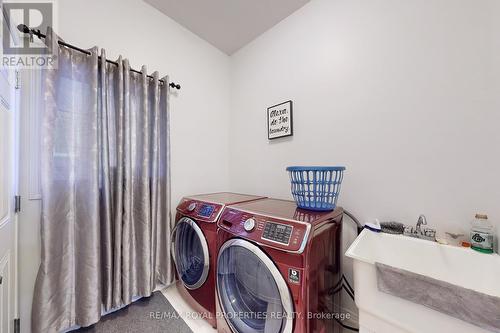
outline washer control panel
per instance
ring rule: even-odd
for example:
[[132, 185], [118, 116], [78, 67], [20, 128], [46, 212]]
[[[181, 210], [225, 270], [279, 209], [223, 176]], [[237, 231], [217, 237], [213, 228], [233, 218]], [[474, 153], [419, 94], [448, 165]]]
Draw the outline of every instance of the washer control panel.
[[212, 223], [216, 222], [218, 217], [223, 209], [223, 205], [214, 203], [206, 202], [199, 201], [190, 199], [183, 199], [177, 208], [178, 213], [182, 215], [191, 217], [198, 221], [206, 222], [210, 222]]
[[271, 222], [266, 222], [261, 238], [271, 241], [276, 242], [287, 245], [289, 244], [291, 235], [292, 235], [293, 227], [289, 225], [287, 225]]
[[215, 206], [211, 204], [202, 204], [200, 207], [199, 211], [198, 209], [198, 216], [203, 217], [209, 218], [212, 214], [214, 212]]
[[308, 238], [310, 226], [308, 223], [278, 219], [273, 217], [259, 215], [231, 208], [226, 208], [219, 219], [218, 226], [223, 229], [230, 232], [234, 235], [255, 241], [259, 244], [266, 245], [278, 249], [297, 252], [303, 250], [301, 247], [305, 240]]

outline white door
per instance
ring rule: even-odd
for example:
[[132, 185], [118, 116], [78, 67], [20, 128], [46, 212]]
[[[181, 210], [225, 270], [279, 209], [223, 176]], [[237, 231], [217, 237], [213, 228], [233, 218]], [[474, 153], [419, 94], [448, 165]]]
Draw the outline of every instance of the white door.
[[15, 138], [15, 106], [16, 102], [15, 93], [15, 71], [5, 68], [0, 68], [0, 333], [10, 333], [14, 331], [14, 318], [16, 314], [16, 282], [17, 278], [16, 251], [17, 244], [16, 239], [15, 202], [14, 198], [15, 194], [16, 178], [15, 148], [17, 144]]
[[[0, 333], [14, 333], [14, 320], [17, 316], [18, 275], [17, 262], [17, 216], [15, 210], [15, 196], [17, 192], [18, 167], [17, 156], [19, 141], [17, 137], [18, 133], [16, 125], [18, 121], [16, 85], [16, 68], [0, 65]], [[16, 33], [11, 33], [9, 37], [13, 43], [18, 43], [18, 37]], [[0, 39], [3, 42], [3, 24], [0, 28], [2, 35]], [[3, 54], [3, 48], [0, 53]]]

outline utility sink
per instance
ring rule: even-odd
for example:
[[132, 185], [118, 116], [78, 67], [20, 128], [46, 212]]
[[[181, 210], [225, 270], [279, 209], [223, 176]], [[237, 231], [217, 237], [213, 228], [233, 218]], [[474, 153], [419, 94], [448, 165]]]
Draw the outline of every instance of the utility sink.
[[346, 255], [353, 259], [355, 297], [360, 315], [360, 332], [369, 333], [437, 333], [450, 332], [485, 333], [491, 331], [442, 313], [425, 306], [379, 291], [377, 284], [377, 273], [375, 263], [386, 265], [474, 291], [489, 296], [500, 297], [500, 256], [493, 254], [483, 254], [468, 248], [462, 248], [399, 235], [394, 235], [382, 233], [375, 233], [365, 229], [347, 250]]

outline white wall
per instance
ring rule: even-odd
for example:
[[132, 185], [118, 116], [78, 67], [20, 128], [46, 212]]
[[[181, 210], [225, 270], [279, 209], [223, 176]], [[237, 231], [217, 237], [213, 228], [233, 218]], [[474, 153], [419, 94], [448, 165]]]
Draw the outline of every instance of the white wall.
[[[289, 183], [285, 168], [289, 165], [345, 165], [347, 169], [341, 196], [340, 204], [365, 221], [377, 218], [414, 224], [420, 212], [426, 214], [430, 225], [443, 230], [455, 231], [468, 228], [468, 224], [476, 212], [487, 212], [493, 221], [500, 223], [500, 29], [500, 2], [495, 0], [476, 1], [472, 0], [407, 1], [391, 0], [314, 0], [232, 56], [230, 155], [230, 183], [233, 190], [290, 198]], [[294, 137], [268, 142], [266, 130], [266, 108], [289, 99], [294, 101]]]
[[[230, 152], [230, 182], [232, 190], [290, 198], [289, 182], [285, 167], [291, 165], [345, 165], [347, 169], [339, 203], [354, 213], [363, 223], [376, 218], [414, 224], [421, 213], [427, 214], [429, 225], [438, 228], [439, 233], [446, 231], [467, 233], [470, 221], [476, 212], [487, 212], [500, 228], [500, 60], [500, 2], [495, 0], [442, 0], [432, 1], [410, 0], [314, 0], [232, 56]], [[294, 137], [267, 141], [266, 108], [290, 99], [294, 102]], [[344, 224], [344, 250], [355, 237], [355, 229]], [[356, 317], [353, 303], [343, 294], [343, 309]], [[344, 272], [352, 282], [352, 267], [349, 259], [344, 257]]]
[[129, 59], [132, 67], [139, 70], [144, 63], [150, 72], [157, 70], [162, 75], [170, 75], [171, 80], [182, 85], [182, 89], [171, 96], [172, 190], [174, 208], [183, 195], [223, 190], [228, 188], [228, 160], [229, 92], [229, 57], [141, 0], [61, 0], [59, 4], [59, 35], [68, 42], [83, 48], [89, 48], [95, 45], [106, 49], [108, 59], [114, 59], [121, 55]]

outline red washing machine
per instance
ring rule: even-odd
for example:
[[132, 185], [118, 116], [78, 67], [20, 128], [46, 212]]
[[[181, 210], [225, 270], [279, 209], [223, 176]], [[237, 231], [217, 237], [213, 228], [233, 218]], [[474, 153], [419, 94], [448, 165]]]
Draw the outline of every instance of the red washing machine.
[[215, 288], [216, 240], [216, 223], [226, 205], [260, 199], [265, 197], [223, 192], [210, 194], [198, 195], [183, 198], [177, 207], [176, 224], [172, 233], [172, 254], [176, 268], [177, 276], [182, 283], [182, 287], [179, 291], [188, 304], [213, 326], [216, 327], [215, 310]]
[[257, 201], [227, 206], [218, 222], [217, 242], [218, 250], [216, 282], [217, 288], [217, 326], [219, 332], [232, 333], [322, 333], [341, 332], [341, 327], [337, 322], [341, 296], [333, 291], [341, 280], [341, 243], [343, 210], [338, 208], [330, 212], [317, 212], [298, 209], [295, 202], [275, 199], [264, 199]]

